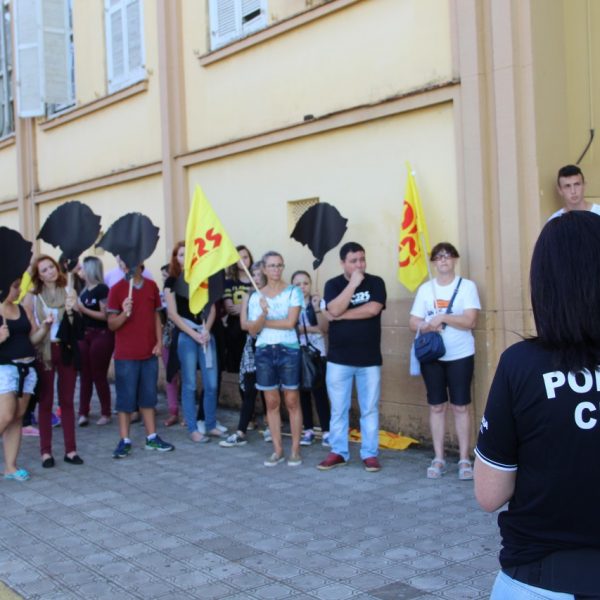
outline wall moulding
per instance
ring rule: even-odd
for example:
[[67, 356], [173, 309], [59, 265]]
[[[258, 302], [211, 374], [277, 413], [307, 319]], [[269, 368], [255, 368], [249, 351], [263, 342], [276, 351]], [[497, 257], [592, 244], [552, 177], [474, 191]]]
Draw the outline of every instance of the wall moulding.
[[387, 99], [374, 104], [352, 107], [281, 128], [261, 133], [220, 144], [188, 152], [176, 157], [176, 161], [183, 167], [188, 167], [199, 163], [249, 151], [268, 146], [345, 127], [349, 127], [375, 120], [455, 101], [459, 90], [459, 80], [450, 80], [412, 91], [405, 94]]
[[162, 162], [158, 161], [144, 165], [139, 166], [75, 183], [50, 190], [35, 193], [33, 202], [37, 205], [80, 194], [148, 177], [162, 174]]
[[140, 93], [147, 91], [148, 87], [148, 80], [143, 80], [117, 92], [102, 97], [87, 103], [73, 108], [54, 116], [40, 122], [39, 126], [42, 131], [47, 131], [66, 124], [90, 114], [108, 107]]

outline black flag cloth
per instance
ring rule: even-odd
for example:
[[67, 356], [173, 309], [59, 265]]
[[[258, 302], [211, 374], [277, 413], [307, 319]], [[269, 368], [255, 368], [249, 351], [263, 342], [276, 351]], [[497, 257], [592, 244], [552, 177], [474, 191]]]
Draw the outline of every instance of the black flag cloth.
[[3, 258], [0, 262], [0, 303], [5, 300], [12, 283], [21, 277], [28, 267], [30, 263], [32, 255], [32, 243], [24, 239], [17, 231], [1, 226], [0, 229], [0, 256]]
[[47, 218], [37, 237], [55, 247], [59, 247], [65, 259], [76, 259], [95, 242], [100, 231], [100, 217], [94, 213], [88, 206], [78, 201], [69, 201], [55, 209]]
[[97, 245], [103, 248], [121, 259], [130, 271], [142, 263], [153, 253], [159, 238], [159, 228], [154, 225], [148, 217], [140, 213], [128, 213], [112, 224]]
[[343, 217], [335, 207], [327, 203], [318, 203], [307, 210], [298, 221], [291, 235], [295, 239], [303, 245], [308, 245], [314, 257], [313, 268], [317, 269], [321, 263], [326, 253], [339, 243], [347, 229], [347, 219]]

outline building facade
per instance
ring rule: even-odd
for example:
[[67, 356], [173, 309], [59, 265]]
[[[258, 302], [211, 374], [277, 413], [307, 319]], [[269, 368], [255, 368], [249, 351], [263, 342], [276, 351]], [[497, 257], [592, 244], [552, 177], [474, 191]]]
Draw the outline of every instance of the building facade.
[[[312, 255], [289, 236], [301, 212], [317, 201], [333, 203], [349, 221], [345, 240], [357, 240], [367, 248], [368, 269], [385, 279], [389, 299], [383, 319], [382, 427], [425, 439], [428, 435], [428, 415], [423, 382], [408, 375], [410, 293], [397, 282], [397, 251], [407, 160], [415, 172], [432, 243], [450, 240], [461, 252], [460, 273], [477, 282], [483, 307], [475, 334], [477, 347], [473, 423], [479, 422], [493, 370], [504, 347], [533, 330], [527, 285], [530, 253], [544, 220], [559, 204], [554, 192], [554, 175], [561, 165], [577, 161], [592, 137], [598, 106], [600, 44], [593, 34], [600, 24], [600, 5], [588, 0], [2, 0], [3, 24], [0, 34], [0, 224], [16, 228], [32, 240], [49, 213], [61, 203], [77, 198], [101, 216], [104, 229], [125, 212], [143, 211], [162, 229], [159, 244], [148, 264], [156, 274], [183, 233], [193, 187], [200, 183], [235, 244], [246, 244], [257, 257], [273, 247], [284, 254], [288, 276], [297, 268], [311, 269]], [[600, 178], [593, 177], [600, 159], [593, 141], [581, 161], [590, 201], [600, 195]], [[326, 279], [340, 272], [336, 250], [329, 253], [313, 278], [320, 291]], [[224, 400], [235, 400], [235, 389]]]

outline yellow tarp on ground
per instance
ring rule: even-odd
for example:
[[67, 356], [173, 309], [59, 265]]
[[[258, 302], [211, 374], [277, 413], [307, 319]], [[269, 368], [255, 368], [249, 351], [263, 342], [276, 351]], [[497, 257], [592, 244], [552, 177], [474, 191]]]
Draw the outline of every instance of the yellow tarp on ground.
[[[418, 444], [419, 442], [412, 438], [398, 434], [396, 434], [382, 430], [379, 430], [379, 447], [383, 449], [401, 450], [405, 450], [412, 444]], [[356, 429], [351, 429], [349, 435], [350, 441], [359, 442], [361, 441], [361, 433]]]

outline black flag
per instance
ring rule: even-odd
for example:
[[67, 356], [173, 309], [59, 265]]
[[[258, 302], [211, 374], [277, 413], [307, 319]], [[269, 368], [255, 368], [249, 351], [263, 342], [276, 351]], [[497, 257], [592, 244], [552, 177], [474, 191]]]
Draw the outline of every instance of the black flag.
[[328, 251], [338, 245], [347, 229], [347, 219], [343, 217], [335, 207], [327, 203], [318, 203], [307, 210], [298, 221], [291, 235], [295, 239], [303, 245], [308, 245], [314, 257], [313, 268], [317, 269]]

